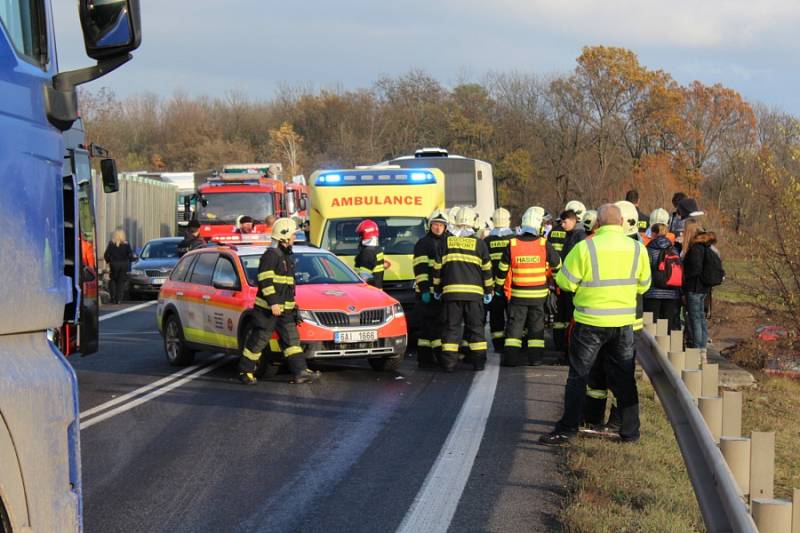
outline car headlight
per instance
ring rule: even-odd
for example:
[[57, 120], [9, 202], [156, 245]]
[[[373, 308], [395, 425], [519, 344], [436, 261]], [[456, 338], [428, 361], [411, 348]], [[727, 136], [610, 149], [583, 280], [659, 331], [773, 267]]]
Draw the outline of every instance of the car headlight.
[[300, 318], [305, 321], [313, 324], [317, 324], [318, 323], [314, 314], [312, 311], [304, 310], [299, 310], [298, 313]]
[[387, 316], [402, 317], [404, 316], [404, 311], [401, 304], [397, 303], [399, 304], [394, 304], [386, 308], [386, 312]]
[[133, 269], [129, 272], [130, 276], [139, 277], [146, 277], [146, 272], [143, 270], [137, 269]]

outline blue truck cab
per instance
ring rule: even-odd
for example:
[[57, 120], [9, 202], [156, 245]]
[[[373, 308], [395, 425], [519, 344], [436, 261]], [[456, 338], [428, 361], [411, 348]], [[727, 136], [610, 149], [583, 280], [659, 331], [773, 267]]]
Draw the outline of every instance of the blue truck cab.
[[79, 9], [87, 55], [98, 62], [94, 66], [70, 72], [58, 72], [54, 27], [50, 0], [0, 0], [0, 191], [0, 411], [0, 531], [82, 531], [82, 513], [77, 379], [70, 365], [50, 339], [81, 296], [74, 266], [69, 258], [75, 243], [69, 228], [75, 215], [65, 208], [64, 166], [65, 150], [64, 134], [78, 118], [76, 86], [101, 76], [128, 61], [141, 40], [138, 0], [80, 0]]

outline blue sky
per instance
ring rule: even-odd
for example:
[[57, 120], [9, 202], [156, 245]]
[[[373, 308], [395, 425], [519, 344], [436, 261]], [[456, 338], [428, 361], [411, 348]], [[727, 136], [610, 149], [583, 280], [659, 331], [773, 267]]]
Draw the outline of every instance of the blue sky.
[[[178, 89], [196, 95], [222, 96], [233, 89], [254, 98], [270, 98], [281, 85], [354, 88], [369, 87], [379, 76], [405, 73], [419, 67], [449, 86], [461, 80], [479, 81], [488, 71], [514, 71], [544, 75], [572, 71], [582, 46], [600, 44], [626, 47], [637, 53], [641, 62], [651, 69], [664, 69], [684, 85], [696, 79], [708, 84], [720, 83], [740, 91], [745, 98], [800, 115], [800, 38], [800, 3], [795, 0], [672, 0], [668, 2], [647, 0], [411, 0], [390, 2], [353, 0], [292, 2], [267, 0], [142, 0], [143, 43], [132, 62], [89, 86], [95, 89], [106, 86], [122, 96], [149, 91], [168, 96]], [[81, 40], [76, 1], [53, 0], [61, 70], [89, 65]]]

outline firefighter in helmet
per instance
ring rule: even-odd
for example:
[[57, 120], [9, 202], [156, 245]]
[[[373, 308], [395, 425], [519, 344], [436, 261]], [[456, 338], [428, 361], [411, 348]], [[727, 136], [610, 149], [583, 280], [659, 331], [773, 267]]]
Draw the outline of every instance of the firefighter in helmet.
[[547, 271], [557, 271], [561, 265], [561, 258], [548, 241], [542, 235], [544, 209], [540, 207], [531, 207], [523, 215], [520, 229], [521, 235], [511, 239], [499, 263], [496, 287], [498, 293], [503, 292], [508, 302], [508, 320], [506, 325], [504, 350], [501, 365], [506, 366], [516, 366], [523, 347], [522, 343], [523, 331], [527, 329], [528, 364], [533, 365], [541, 362], [544, 351], [544, 303], [548, 294]]
[[446, 372], [453, 372], [458, 359], [459, 342], [462, 332], [462, 322], [466, 327], [470, 357], [474, 370], [483, 370], [485, 366], [487, 346], [484, 331], [485, 306], [492, 301], [494, 283], [491, 262], [488, 248], [483, 240], [476, 238], [473, 227], [475, 217], [474, 210], [469, 207], [462, 207], [457, 213], [453, 225], [455, 234], [447, 237], [445, 242], [441, 260], [434, 265], [434, 296], [444, 302], [445, 320], [442, 337], [442, 362]]
[[296, 224], [289, 218], [280, 218], [272, 225], [272, 237], [273, 245], [264, 252], [260, 259], [257, 276], [258, 288], [253, 311], [253, 326], [249, 331], [245, 340], [242, 355], [239, 361], [239, 378], [245, 384], [253, 384], [257, 381], [255, 375], [258, 364], [268, 364], [262, 357], [262, 352], [268, 345], [273, 332], [277, 331], [282, 349], [294, 383], [305, 383], [319, 381], [320, 374], [307, 368], [304, 352], [300, 345], [300, 338], [297, 328], [294, 275], [295, 269], [292, 247], [297, 229]]
[[444, 322], [442, 302], [433, 297], [434, 264], [440, 261], [444, 244], [448, 235], [447, 228], [450, 223], [449, 215], [443, 210], [435, 209], [428, 219], [428, 233], [419, 240], [414, 247], [413, 264], [415, 279], [415, 290], [417, 297], [417, 304], [414, 309], [414, 318], [419, 334], [417, 341], [417, 360], [420, 368], [433, 368], [438, 366], [438, 361], [441, 356], [441, 335]]
[[355, 267], [359, 273], [367, 273], [369, 276], [368, 283], [382, 290], [385, 266], [384, 265], [384, 253], [382, 248], [379, 243], [379, 229], [377, 224], [373, 220], [365, 219], [357, 226], [356, 231], [360, 238], [358, 252], [355, 258]]

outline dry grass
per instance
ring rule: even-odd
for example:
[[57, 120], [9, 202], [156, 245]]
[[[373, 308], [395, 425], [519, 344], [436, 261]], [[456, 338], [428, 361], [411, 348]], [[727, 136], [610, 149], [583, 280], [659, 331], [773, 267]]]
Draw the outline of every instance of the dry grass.
[[650, 385], [639, 381], [642, 433], [642, 437], [638, 444], [620, 444], [598, 439], [578, 438], [566, 453], [566, 464], [571, 494], [561, 514], [561, 520], [567, 532], [689, 532], [705, 530], [696, 500], [672, 429], [661, 408], [654, 400], [654, 391]]
[[756, 376], [759, 384], [757, 389], [744, 391], [743, 426], [743, 433], [746, 437], [752, 431], [776, 431], [776, 466], [775, 493], [776, 497], [790, 499], [794, 488], [800, 488], [800, 447], [797, 443], [800, 438], [800, 382], [782, 377], [773, 377], [759, 372]]

